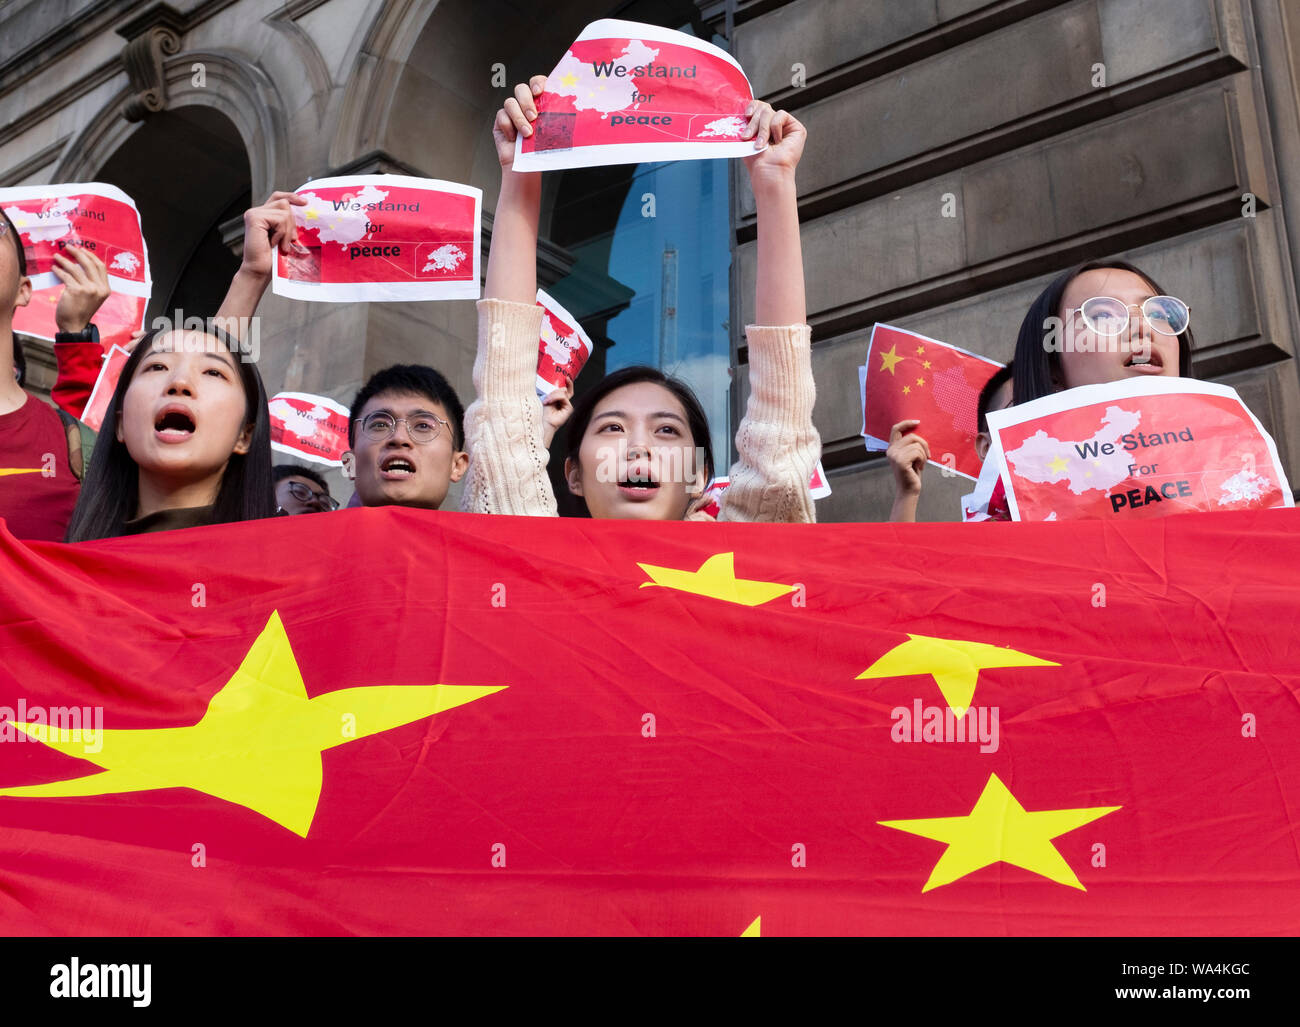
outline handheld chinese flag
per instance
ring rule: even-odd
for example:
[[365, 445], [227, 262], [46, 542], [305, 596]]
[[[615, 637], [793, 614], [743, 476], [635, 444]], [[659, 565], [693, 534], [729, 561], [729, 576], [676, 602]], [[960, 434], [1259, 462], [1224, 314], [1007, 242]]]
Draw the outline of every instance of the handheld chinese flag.
[[739, 935], [761, 921], [761, 935], [1287, 934], [1300, 922], [1300, 681], [1289, 623], [1300, 544], [1293, 510], [1194, 515], [1157, 522], [1052, 524], [776, 525], [562, 521], [378, 508], [195, 529], [76, 545], [0, 541], [0, 917], [10, 935]]
[[865, 366], [860, 372], [864, 418], [862, 433], [868, 450], [887, 450], [892, 426], [905, 419], [919, 419], [917, 431], [930, 444], [931, 462], [977, 480], [981, 465], [975, 448], [979, 391], [1001, 365], [961, 349], [909, 331], [878, 323], [873, 329]]

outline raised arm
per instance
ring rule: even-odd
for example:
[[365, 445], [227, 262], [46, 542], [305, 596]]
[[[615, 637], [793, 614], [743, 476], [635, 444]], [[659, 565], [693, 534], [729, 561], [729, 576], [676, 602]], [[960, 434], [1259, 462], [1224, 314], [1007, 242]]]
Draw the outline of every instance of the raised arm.
[[811, 420], [815, 394], [811, 365], [811, 329], [807, 326], [795, 175], [807, 132], [788, 112], [776, 112], [766, 103], [754, 100], [745, 136], [768, 148], [745, 159], [756, 201], [758, 235], [755, 316], [758, 324], [746, 326], [749, 355], [750, 398], [736, 438], [738, 461], [731, 471], [731, 485], [723, 495], [719, 519], [772, 522], [812, 522], [816, 519], [809, 483], [820, 453], [820, 440]]
[[217, 326], [230, 335], [243, 340], [248, 328], [248, 320], [253, 317], [272, 278], [273, 261], [277, 252], [290, 253], [298, 245], [292, 207], [306, 205], [306, 200], [291, 192], [275, 191], [262, 206], [249, 209], [244, 216], [245, 230], [242, 262], [216, 315]]
[[545, 418], [534, 387], [543, 310], [536, 304], [536, 257], [540, 203], [540, 173], [516, 173], [512, 168], [517, 138], [532, 134], [531, 122], [537, 117], [535, 99], [545, 88], [545, 76], [536, 76], [526, 85], [520, 83], [497, 114], [492, 130], [503, 177], [493, 223], [484, 299], [478, 302], [478, 337], [473, 379], [477, 397], [465, 414], [465, 440], [470, 463], [462, 496], [462, 509], [468, 512], [542, 516], [556, 516], [556, 502], [546, 470], [549, 456], [543, 437]]

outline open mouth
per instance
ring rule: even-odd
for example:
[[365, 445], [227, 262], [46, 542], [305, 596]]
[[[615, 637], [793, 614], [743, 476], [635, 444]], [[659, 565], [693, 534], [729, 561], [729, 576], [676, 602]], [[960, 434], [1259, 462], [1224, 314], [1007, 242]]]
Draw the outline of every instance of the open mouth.
[[1140, 373], [1153, 374], [1160, 374], [1163, 370], [1163, 362], [1159, 353], [1153, 349], [1149, 349], [1146, 353], [1140, 352], [1134, 353], [1125, 364], [1124, 366]]
[[380, 469], [382, 476], [387, 480], [403, 480], [414, 476], [416, 469], [412, 461], [404, 456], [390, 456], [381, 462]]
[[188, 414], [181, 409], [171, 408], [163, 412], [157, 419], [155, 423], [155, 431], [161, 436], [173, 438], [183, 438], [192, 435], [196, 428], [195, 420]]

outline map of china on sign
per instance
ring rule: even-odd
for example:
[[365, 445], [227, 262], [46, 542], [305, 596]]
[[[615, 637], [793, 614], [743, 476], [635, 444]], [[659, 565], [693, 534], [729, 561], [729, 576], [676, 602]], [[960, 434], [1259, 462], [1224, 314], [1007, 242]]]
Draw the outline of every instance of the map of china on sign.
[[[633, 99], [638, 90], [631, 76], [632, 69], [651, 64], [660, 51], [648, 47], [640, 40], [630, 40], [622, 55], [611, 63], [600, 62], [604, 75], [597, 75], [591, 63], [578, 60], [571, 51], [567, 52], [547, 82], [547, 90], [557, 95], [572, 97], [577, 111], [593, 109], [606, 114], [626, 109], [633, 104]], [[625, 67], [627, 77], [619, 77], [613, 72], [613, 67]]]
[[[307, 206], [294, 208], [295, 220], [300, 228], [316, 230], [321, 244], [333, 242], [345, 246], [362, 241], [370, 235], [371, 212], [366, 208], [370, 205], [383, 202], [389, 194], [370, 185], [366, 185], [353, 196], [346, 196], [336, 200], [326, 200], [311, 192], [305, 192], [298, 194], [308, 201]], [[345, 203], [348, 209], [335, 209], [335, 203]], [[361, 209], [351, 209], [353, 205], [360, 205]]]
[[14, 206], [5, 208], [5, 213], [24, 237], [31, 243], [63, 239], [72, 233], [73, 227], [67, 215], [76, 210], [81, 202], [81, 197], [71, 196], [57, 199], [47, 208], [39, 214]]
[[[1141, 413], [1116, 406], [1107, 407], [1099, 430], [1089, 438], [1080, 440], [1058, 440], [1040, 429], [1016, 448], [1007, 452], [1006, 457], [1016, 474], [1029, 481], [1041, 483], [1064, 483], [1076, 496], [1092, 490], [1107, 490], [1127, 480], [1133, 455], [1122, 448], [1121, 437], [1136, 430], [1141, 420]], [[1110, 454], [1104, 453], [1101, 448], [1108, 443], [1115, 448]]]

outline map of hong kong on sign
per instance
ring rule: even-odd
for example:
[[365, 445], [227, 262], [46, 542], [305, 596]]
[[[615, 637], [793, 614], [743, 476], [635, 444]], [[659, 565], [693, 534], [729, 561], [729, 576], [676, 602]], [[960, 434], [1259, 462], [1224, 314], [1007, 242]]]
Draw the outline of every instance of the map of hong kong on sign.
[[537, 99], [538, 116], [532, 136], [524, 137], [516, 149], [513, 170], [528, 171], [685, 159], [742, 157], [756, 153], [752, 140], [741, 139], [749, 120], [744, 114], [754, 95], [742, 68], [729, 54], [697, 37], [652, 25], [608, 19], [588, 24], [547, 78], [546, 90]]
[[271, 446], [275, 450], [328, 466], [341, 466], [343, 454], [349, 449], [348, 436], [349, 410], [333, 400], [315, 395], [283, 391], [273, 396], [269, 402], [271, 429]]
[[320, 179], [302, 186], [297, 192], [308, 204], [293, 207], [299, 251], [277, 254], [272, 287], [276, 294], [295, 299], [340, 302], [478, 299], [481, 190], [452, 182], [403, 176], [371, 175]]
[[1231, 387], [1181, 378], [1134, 378], [1119, 382], [1078, 387], [988, 415], [993, 456], [998, 462], [1012, 517], [1017, 520], [1094, 519], [1128, 520], [1178, 513], [1292, 507], [1292, 495], [1273, 440]]
[[153, 287], [138, 209], [129, 195], [106, 183], [78, 183], [0, 189], [0, 206], [17, 230], [34, 291], [28, 304], [15, 310], [14, 331], [51, 341], [56, 333], [55, 312], [64, 287], [54, 272], [56, 254], [75, 260], [68, 247], [79, 247], [96, 256], [106, 267], [112, 292], [93, 318], [106, 351], [144, 326], [145, 309]]

